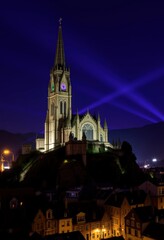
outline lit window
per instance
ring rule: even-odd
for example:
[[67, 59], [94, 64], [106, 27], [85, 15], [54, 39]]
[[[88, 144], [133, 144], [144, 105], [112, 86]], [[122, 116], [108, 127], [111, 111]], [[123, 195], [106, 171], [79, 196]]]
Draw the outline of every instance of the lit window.
[[51, 219], [52, 217], [52, 212], [53, 211], [49, 210], [47, 212], [47, 219]]
[[47, 228], [51, 228], [51, 222], [49, 220], [47, 223]]

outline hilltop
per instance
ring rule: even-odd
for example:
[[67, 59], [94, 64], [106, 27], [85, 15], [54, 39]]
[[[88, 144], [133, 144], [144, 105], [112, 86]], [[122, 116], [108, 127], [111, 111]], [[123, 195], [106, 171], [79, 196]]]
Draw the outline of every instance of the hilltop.
[[136, 158], [129, 143], [123, 142], [121, 150], [111, 150], [107, 152], [97, 153], [86, 153], [86, 164], [83, 162], [82, 155], [72, 155], [66, 156], [65, 147], [61, 147], [55, 151], [51, 151], [47, 153], [42, 153], [35, 151], [29, 154], [19, 156], [12, 169], [8, 171], [1, 173], [0, 178], [1, 187], [8, 186], [25, 186], [37, 188], [55, 188], [61, 192], [74, 187], [84, 186], [88, 189], [87, 196], [91, 194], [90, 190], [99, 185], [107, 185], [115, 187], [130, 187], [138, 185], [144, 178], [144, 174], [136, 162]]
[[[147, 125], [143, 127], [137, 128], [122, 129], [114, 130], [109, 130], [109, 142], [114, 143], [126, 141], [130, 143], [132, 145], [133, 151], [136, 155], [137, 161], [140, 165], [141, 162], [150, 161], [153, 159], [151, 158], [156, 158], [160, 161], [164, 160], [164, 153], [163, 149], [164, 143], [164, 122], [159, 122], [159, 123]], [[32, 144], [33, 148], [35, 148], [35, 145], [36, 133], [30, 132], [32, 133], [27, 133], [23, 134], [19, 133], [12, 133], [7, 131], [1, 130], [0, 131], [0, 150], [7, 148], [12, 149], [15, 154], [15, 156], [18, 156], [18, 154], [21, 150], [23, 144]]]

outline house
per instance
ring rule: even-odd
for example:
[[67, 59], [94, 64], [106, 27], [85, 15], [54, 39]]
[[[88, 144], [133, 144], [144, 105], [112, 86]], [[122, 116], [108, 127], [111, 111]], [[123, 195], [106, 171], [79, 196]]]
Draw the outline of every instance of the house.
[[95, 202], [87, 202], [71, 202], [66, 211], [58, 208], [49, 208], [45, 209], [43, 208], [38, 210], [37, 214], [34, 218], [32, 225], [32, 231], [39, 234], [43, 237], [53, 235], [59, 233], [65, 233], [78, 231], [88, 240], [98, 240], [101, 238], [105, 239], [110, 237], [111, 233], [110, 220], [108, 214], [101, 208], [96, 206]]
[[53, 210], [51, 209], [43, 210], [39, 209], [35, 217], [34, 218], [32, 225], [32, 231], [37, 233], [41, 235], [42, 236], [44, 236], [57, 233], [57, 222], [55, 218], [54, 219]]
[[110, 195], [105, 204], [105, 207], [106, 211], [110, 217], [111, 221], [111, 225], [112, 235], [115, 236], [125, 236], [125, 224], [124, 220], [125, 216], [129, 213], [131, 209], [137, 207], [141, 206], [145, 206], [150, 205], [150, 200], [148, 194], [147, 194], [142, 190], [137, 190], [129, 191], [131, 190], [128, 190], [124, 191], [116, 192], [111, 195]]
[[109, 186], [109, 183], [108, 186], [98, 186], [96, 192], [96, 197], [95, 195], [96, 202], [98, 206], [103, 207], [106, 201], [112, 193], [113, 191], [113, 186]]
[[140, 185], [139, 188], [144, 190], [145, 192], [149, 193], [151, 198], [152, 204], [156, 209], [164, 209], [164, 182], [153, 182], [155, 183], [148, 181], [146, 181]]
[[86, 240], [93, 240], [106, 239], [110, 237], [111, 236], [110, 221], [110, 220], [108, 216], [105, 212], [100, 216], [96, 216], [96, 214], [93, 214], [93, 216], [86, 216], [87, 214], [81, 212], [76, 215], [76, 220], [73, 225], [74, 231], [79, 231], [82, 233]]
[[132, 240], [138, 240], [143, 239], [143, 233], [151, 221], [153, 220], [154, 214], [153, 208], [150, 206], [143, 206], [145, 207], [140, 207], [132, 208], [130, 212], [125, 216], [125, 239]]

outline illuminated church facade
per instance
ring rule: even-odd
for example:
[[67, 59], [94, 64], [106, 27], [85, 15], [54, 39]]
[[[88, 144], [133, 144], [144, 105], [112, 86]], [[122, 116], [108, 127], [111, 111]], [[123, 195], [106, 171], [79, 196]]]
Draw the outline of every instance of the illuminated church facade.
[[48, 87], [48, 105], [46, 117], [45, 122], [44, 134], [44, 138], [36, 138], [36, 149], [42, 151], [47, 151], [52, 150], [60, 146], [62, 146], [71, 139], [75, 139], [77, 141], [84, 139], [88, 142], [103, 144], [108, 147], [113, 147], [108, 141], [108, 126], [105, 120], [103, 126], [101, 125], [100, 116], [94, 117], [87, 110], [86, 114], [80, 115], [78, 113], [74, 114], [72, 112], [72, 87], [70, 77], [70, 69], [66, 66], [65, 57], [64, 46], [62, 34], [62, 27], [60, 22], [58, 33], [55, 61], [54, 60], [54, 65], [50, 73], [50, 79]]

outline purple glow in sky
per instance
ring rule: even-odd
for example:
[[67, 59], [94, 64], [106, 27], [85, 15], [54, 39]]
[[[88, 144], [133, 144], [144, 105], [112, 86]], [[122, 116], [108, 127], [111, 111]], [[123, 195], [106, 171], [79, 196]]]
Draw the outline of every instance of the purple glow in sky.
[[0, 44], [0, 80], [1, 84], [0, 101], [0, 129], [16, 132], [43, 132], [47, 107], [47, 93], [50, 70], [54, 62], [59, 21], [62, 16], [62, 24], [66, 61], [71, 70], [72, 94], [72, 100], [73, 112], [84, 112], [89, 109], [91, 113], [100, 114], [102, 121], [106, 118], [109, 129], [116, 129], [138, 127], [164, 120], [164, 110], [163, 106], [164, 100], [164, 33], [163, 29], [164, 23], [164, 2], [159, 0], [115, 0], [89, 1], [83, 0], [81, 4], [74, 0], [54, 0], [6, 0], [1, 3], [0, 14], [0, 27], [1, 31]]

